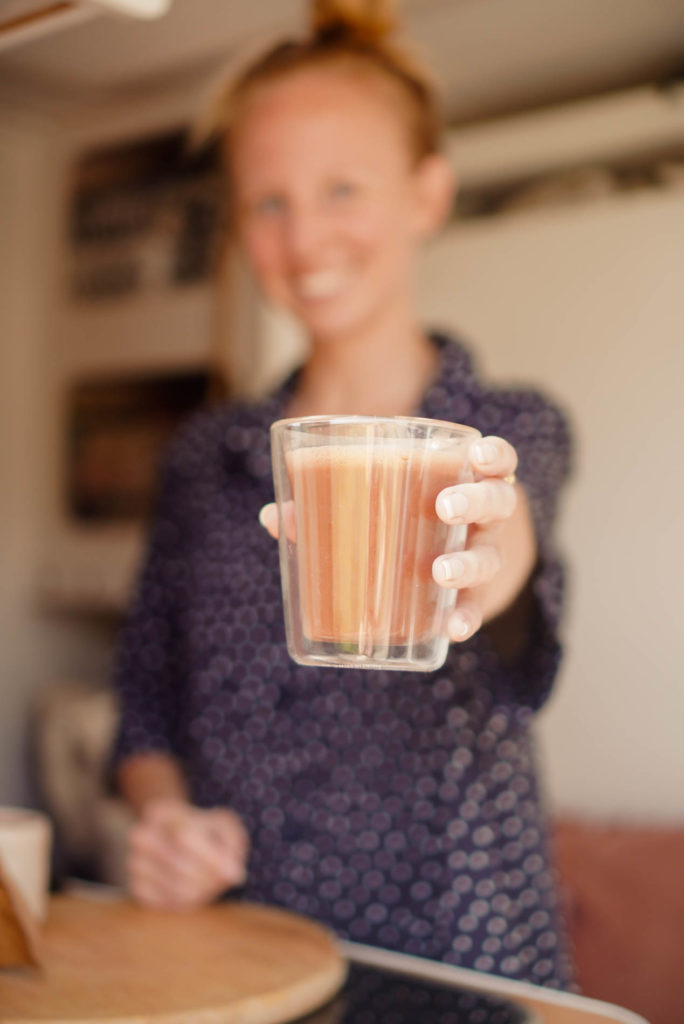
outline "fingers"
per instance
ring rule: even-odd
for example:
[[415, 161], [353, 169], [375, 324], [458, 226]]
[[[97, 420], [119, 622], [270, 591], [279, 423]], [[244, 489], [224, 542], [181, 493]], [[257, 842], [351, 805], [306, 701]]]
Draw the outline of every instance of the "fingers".
[[228, 809], [220, 808], [215, 808], [206, 811], [207, 825], [214, 840], [219, 844], [231, 849], [246, 859], [249, 848], [249, 837], [246, 829], [240, 817], [234, 812]]
[[160, 906], [176, 909], [189, 901], [190, 897], [198, 888], [192, 863], [188, 864], [185, 857], [178, 852], [170, 841], [168, 835], [150, 824], [140, 824], [133, 829], [129, 838], [129, 847], [127, 867], [129, 886], [134, 897], [140, 902], [153, 906]]
[[[451, 640], [460, 643], [469, 639], [482, 625], [484, 614], [484, 600], [487, 587], [501, 569], [501, 554], [496, 544], [474, 543], [468, 550], [438, 556], [433, 562], [432, 571], [434, 580], [442, 587], [455, 589], [459, 591], [456, 606], [446, 621], [446, 631]], [[489, 538], [493, 535], [493, 526], [482, 530], [482, 537]]]
[[486, 544], [477, 544], [466, 550], [441, 556], [433, 562], [433, 576], [436, 582], [445, 587], [459, 589], [456, 607], [447, 620], [447, 632], [453, 642], [462, 642], [470, 638], [480, 627], [483, 621], [483, 603], [482, 588], [492, 580], [500, 570], [501, 562], [499, 551], [495, 546]]
[[450, 640], [454, 642], [462, 642], [468, 639], [481, 627], [483, 619], [482, 601], [478, 595], [477, 591], [468, 591], [467, 594], [459, 594], [455, 610], [450, 615], [447, 622], [447, 629]]
[[214, 878], [223, 884], [223, 888], [237, 885], [244, 881], [245, 873], [245, 859], [240, 850], [232, 840], [228, 842], [222, 841], [210, 830], [196, 827], [186, 827], [173, 837], [174, 847], [183, 858], [186, 865], [192, 865], [195, 878]]
[[246, 863], [249, 843], [246, 831], [238, 816], [226, 809], [201, 810], [187, 806], [183, 810], [178, 803], [171, 807], [163, 800], [151, 806], [140, 823], [132, 829], [129, 841], [128, 874], [131, 893], [138, 901], [150, 906], [172, 909], [186, 909], [209, 903], [226, 889], [243, 883], [246, 875]]
[[473, 443], [469, 450], [469, 460], [476, 477], [481, 478], [475, 483], [466, 483], [442, 490], [436, 500], [436, 512], [445, 523], [476, 523], [485, 524], [508, 518], [516, 508], [517, 494], [513, 480], [518, 461], [516, 450], [503, 438], [488, 436]]
[[176, 849], [166, 836], [149, 826], [142, 825], [134, 829], [130, 839], [129, 854], [127, 867], [129, 886], [134, 897], [146, 905], [176, 909], [199, 905], [206, 894], [206, 885], [196, 863], [188, 859]]
[[[277, 539], [279, 534], [279, 518], [278, 507], [276, 503], [269, 503], [261, 508], [259, 515], [259, 520], [261, 524], [270, 534], [273, 538]], [[294, 502], [291, 500], [282, 504], [282, 518], [285, 535], [293, 543], [296, 539], [296, 532]]]
[[471, 444], [469, 451], [469, 461], [476, 474], [485, 477], [504, 477], [514, 474], [517, 468], [518, 458], [514, 447], [502, 438], [495, 436], [486, 436]]
[[261, 508], [259, 512], [259, 521], [264, 528], [268, 531], [273, 538], [277, 539], [278, 535], [278, 516], [277, 505], [274, 503], [269, 503]]
[[436, 500], [436, 511], [442, 521], [449, 524], [488, 524], [509, 518], [513, 513], [517, 504], [517, 493], [515, 484], [496, 478], [482, 480], [476, 483], [464, 484], [442, 490]]
[[458, 589], [475, 587], [491, 582], [501, 567], [501, 558], [497, 548], [487, 544], [473, 544], [469, 549], [455, 553], [448, 553], [435, 559], [432, 570], [435, 581], [445, 587]]

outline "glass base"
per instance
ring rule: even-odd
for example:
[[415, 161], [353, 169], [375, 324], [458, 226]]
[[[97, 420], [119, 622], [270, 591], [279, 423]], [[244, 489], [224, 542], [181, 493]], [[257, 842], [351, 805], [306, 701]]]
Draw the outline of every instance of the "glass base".
[[449, 644], [447, 637], [436, 637], [427, 642], [413, 644], [379, 645], [375, 647], [350, 642], [310, 641], [305, 638], [301, 649], [295, 651], [289, 646], [289, 652], [294, 661], [302, 665], [371, 670], [384, 670], [430, 672], [440, 668], [445, 662]]

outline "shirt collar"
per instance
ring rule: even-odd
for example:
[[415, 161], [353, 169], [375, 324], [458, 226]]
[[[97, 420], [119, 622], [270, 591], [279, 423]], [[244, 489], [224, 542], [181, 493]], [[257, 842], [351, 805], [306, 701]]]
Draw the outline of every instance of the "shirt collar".
[[[274, 391], [259, 403], [241, 403], [233, 407], [233, 416], [224, 436], [224, 445], [231, 454], [244, 456], [246, 469], [256, 477], [262, 479], [271, 476], [270, 441], [270, 427], [273, 422], [282, 418], [296, 385], [297, 369]], [[476, 386], [471, 359], [467, 351], [460, 342], [440, 333], [431, 333], [430, 337], [439, 352], [439, 364], [435, 378], [427, 390], [416, 412], [418, 416], [452, 421], [454, 414], [454, 395], [461, 393], [472, 393]]]

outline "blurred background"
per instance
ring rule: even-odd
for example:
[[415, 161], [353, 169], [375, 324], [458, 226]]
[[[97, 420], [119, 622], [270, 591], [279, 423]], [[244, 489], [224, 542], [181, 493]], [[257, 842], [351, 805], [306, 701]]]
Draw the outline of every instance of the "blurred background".
[[[449, 119], [448, 144], [461, 184], [449, 226], [424, 256], [420, 294], [427, 324], [455, 329], [491, 379], [535, 385], [554, 397], [572, 418], [576, 443], [574, 476], [565, 496], [557, 540], [570, 571], [565, 662], [554, 696], [538, 721], [550, 805], [575, 896], [599, 904], [620, 875], [635, 933], [647, 931], [674, 973], [684, 940], [681, 868], [684, 861], [684, 666], [681, 443], [684, 427], [684, 6], [679, 0], [404, 0], [399, 9], [407, 30], [443, 86]], [[188, 155], [184, 134], [221, 75], [275, 36], [302, 28], [305, 8], [292, 0], [176, 0], [158, 21], [130, 16], [135, 0], [89, 4], [4, 0], [0, 5], [0, 460], [2, 495], [0, 603], [0, 803], [46, 803], [57, 818], [65, 868], [116, 878], [117, 812], [105, 791], [103, 757], [115, 712], [107, 685], [112, 648], [138, 561], [160, 448], [180, 417], [216, 393], [258, 396], [297, 362], [303, 344], [288, 321], [261, 306], [239, 260], [220, 243], [224, 191], [216, 152]], [[612, 910], [602, 940], [624, 980], [643, 969], [641, 952], [620, 946], [625, 928]], [[667, 999], [667, 981], [650, 971], [641, 986], [654, 999]], [[676, 1021], [662, 1005], [650, 1009], [652, 1021]], [[591, 871], [577, 880], [576, 859]]]

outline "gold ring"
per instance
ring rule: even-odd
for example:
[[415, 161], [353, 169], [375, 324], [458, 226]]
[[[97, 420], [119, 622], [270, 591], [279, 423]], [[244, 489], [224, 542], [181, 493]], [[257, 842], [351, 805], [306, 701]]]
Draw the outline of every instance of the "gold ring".
[[509, 483], [507, 484], [515, 485], [517, 481], [516, 473], [512, 473], [503, 477], [504, 482]]

